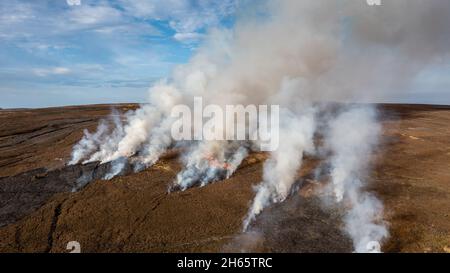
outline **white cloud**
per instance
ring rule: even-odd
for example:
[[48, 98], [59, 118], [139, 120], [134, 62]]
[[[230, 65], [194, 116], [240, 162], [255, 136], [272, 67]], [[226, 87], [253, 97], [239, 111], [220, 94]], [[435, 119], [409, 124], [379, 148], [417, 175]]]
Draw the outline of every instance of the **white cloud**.
[[61, 42], [55, 43], [49, 43], [38, 41], [28, 41], [26, 42], [16, 43], [17, 46], [18, 47], [25, 50], [29, 53], [37, 52], [42, 51], [44, 52], [62, 50], [71, 48], [71, 47]]
[[37, 68], [33, 70], [33, 73], [38, 76], [43, 77], [49, 76], [52, 75], [65, 75], [71, 73], [71, 71], [69, 68], [63, 67], [54, 67], [52, 68]]
[[[0, 69], [0, 82], [18, 88], [23, 85], [34, 86], [42, 85], [51, 86], [105, 87], [141, 89], [146, 90], [151, 81], [167, 76], [175, 63], [181, 62], [185, 58], [184, 54], [178, 54], [178, 48], [164, 46], [172, 39], [192, 48], [201, 40], [207, 28], [218, 26], [223, 18], [232, 14], [226, 5], [239, 0], [214, 1], [210, 0], [119, 0], [44, 1], [6, 0], [0, 2], [0, 58], [2, 65]], [[173, 30], [168, 32], [161, 25], [167, 26]], [[156, 25], [153, 20], [159, 21]]]
[[52, 72], [55, 74], [66, 74], [70, 73], [70, 69], [63, 67], [56, 67], [52, 69]]
[[164, 20], [171, 17], [176, 16], [175, 14], [180, 14], [184, 13], [190, 9], [190, 5], [188, 1], [182, 0], [142, 0], [138, 1], [132, 0], [119, 0], [125, 10], [132, 16], [137, 17], [142, 17], [160, 20]]
[[174, 35], [174, 39], [181, 42], [194, 42], [200, 40], [204, 35], [200, 33], [190, 32], [186, 33], [177, 33]]
[[[93, 31], [97, 29], [114, 26], [130, 24], [120, 10], [111, 6], [105, 2], [97, 5], [81, 5], [76, 8], [64, 9], [53, 9], [48, 5], [43, 4], [38, 1], [23, 2], [12, 0], [10, 1], [0, 1], [0, 38], [12, 42], [16, 42], [19, 40], [29, 42], [40, 42], [45, 39], [45, 43], [49, 43], [50, 40], [62, 35], [76, 35], [82, 32]], [[135, 25], [141, 25], [143, 24], [131, 22]]]
[[70, 21], [76, 24], [83, 25], [102, 25], [116, 23], [120, 22], [123, 18], [119, 10], [108, 6], [93, 6], [85, 5], [81, 7], [70, 11], [67, 15]]
[[175, 39], [182, 42], [190, 42], [201, 39], [202, 35], [199, 32], [211, 27], [218, 26], [223, 19], [233, 14], [237, 8], [238, 0], [229, 0], [215, 1], [201, 0], [193, 2], [184, 0], [143, 0], [139, 1], [131, 0], [119, 0], [128, 15], [136, 17], [142, 17], [157, 20], [165, 20], [169, 21], [169, 25], [176, 33], [174, 36]]
[[77, 6], [81, 5], [81, 0], [66, 0], [67, 4], [70, 6]]
[[4, 1], [0, 1], [0, 25], [8, 26], [8, 25], [21, 23], [28, 20], [32, 19], [35, 17], [32, 5], [28, 3], [24, 3], [12, 1], [10, 2]]
[[23, 39], [29, 41], [43, 33], [46, 37], [71, 34], [89, 31], [113, 35], [117, 32], [140, 36], [147, 35], [158, 35], [156, 28], [143, 19], [148, 19], [164, 21], [176, 33], [173, 38], [181, 42], [191, 43], [202, 38], [199, 33], [203, 33], [206, 29], [220, 25], [221, 20], [233, 14], [236, 9], [238, 0], [225, 0], [219, 1], [199, 0], [195, 1], [179, 0], [118, 0], [117, 7], [106, 1], [84, 1], [82, 5], [80, 0], [67, 0], [63, 3], [72, 6], [77, 6], [76, 8], [62, 9], [56, 12], [45, 5], [34, 2], [25, 2], [14, 0], [9, 1], [0, 1], [0, 39], [6, 40]]

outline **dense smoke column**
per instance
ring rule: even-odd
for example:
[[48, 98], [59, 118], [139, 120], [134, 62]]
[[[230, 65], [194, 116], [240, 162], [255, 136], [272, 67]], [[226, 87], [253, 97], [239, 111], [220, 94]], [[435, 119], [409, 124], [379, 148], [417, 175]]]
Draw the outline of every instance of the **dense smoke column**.
[[294, 113], [285, 108], [281, 112], [279, 131], [281, 141], [278, 148], [272, 152], [270, 158], [264, 163], [263, 180], [257, 188], [256, 195], [250, 208], [247, 216], [244, 221], [243, 230], [246, 231], [249, 225], [263, 209], [273, 203], [282, 202], [287, 198], [296, 179], [298, 170], [301, 166], [304, 153], [312, 153], [314, 150], [313, 138], [315, 129], [315, 120], [313, 111], [300, 114]]
[[344, 219], [345, 229], [353, 241], [355, 252], [363, 252], [374, 251], [369, 247], [374, 243], [380, 244], [388, 235], [387, 228], [382, 218], [383, 214], [383, 207], [380, 201], [373, 195], [364, 191], [364, 187], [367, 186], [367, 178], [370, 171], [370, 166], [371, 158], [380, 138], [381, 128], [376, 118], [376, 112], [374, 108], [368, 106], [364, 107], [360, 106], [351, 108], [342, 112], [334, 119], [329, 122], [329, 129], [326, 133], [325, 144], [332, 154], [329, 161], [331, 166], [331, 179], [330, 190], [334, 198], [335, 202], [342, 204], [349, 208], [346, 212]]

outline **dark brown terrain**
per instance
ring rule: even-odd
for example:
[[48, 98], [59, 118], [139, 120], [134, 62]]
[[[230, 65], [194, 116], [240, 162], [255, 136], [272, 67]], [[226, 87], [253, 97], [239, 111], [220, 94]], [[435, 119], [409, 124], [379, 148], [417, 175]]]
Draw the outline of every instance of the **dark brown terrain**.
[[[167, 194], [167, 189], [181, 167], [175, 151], [167, 154], [153, 167], [139, 173], [130, 173], [108, 181], [100, 180], [109, 166], [96, 164], [66, 166], [73, 146], [81, 138], [84, 127], [94, 131], [100, 118], [107, 116], [113, 106], [95, 105], [31, 110], [0, 110], [0, 252], [67, 252], [66, 246], [69, 241], [80, 241], [82, 252], [210, 252], [225, 251], [300, 252], [352, 252], [352, 243], [342, 231], [341, 210], [323, 207], [316, 193], [317, 183], [311, 179], [312, 170], [321, 162], [307, 157], [299, 174], [298, 183], [299, 190], [283, 203], [268, 208], [252, 225], [249, 233], [241, 234], [242, 222], [254, 194], [252, 187], [260, 182], [262, 174], [262, 164], [268, 155], [257, 152], [248, 157], [232, 178], [203, 187]], [[384, 129], [382, 144], [374, 156], [374, 168], [370, 177], [370, 189], [385, 203], [385, 219], [389, 222], [390, 238], [383, 244], [383, 250], [389, 252], [450, 252], [450, 107], [411, 105], [380, 105], [380, 111]], [[138, 107], [131, 105], [114, 105], [120, 112]]]

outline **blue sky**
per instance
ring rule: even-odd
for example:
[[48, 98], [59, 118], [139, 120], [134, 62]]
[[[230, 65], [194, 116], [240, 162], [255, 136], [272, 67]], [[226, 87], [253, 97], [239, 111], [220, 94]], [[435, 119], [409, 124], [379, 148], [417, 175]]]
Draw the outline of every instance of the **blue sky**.
[[168, 75], [176, 64], [187, 62], [209, 28], [232, 25], [237, 7], [237, 0], [209, 1], [205, 0], [60, 0], [9, 0], [0, 2], [0, 107], [38, 107], [95, 103], [124, 102], [146, 102], [147, 91], [152, 82]]
[[[232, 27], [238, 14], [242, 14], [245, 5], [256, 2], [251, 0], [71, 0], [1, 0], [0, 5], [0, 108], [39, 107], [101, 103], [128, 102], [146, 102], [148, 90], [152, 83], [163, 77], [169, 76], [172, 69], [178, 64], [187, 62], [201, 42], [208, 29], [216, 27]], [[428, 103], [435, 104], [450, 104], [450, 65], [446, 62], [424, 71], [415, 79], [412, 88], [399, 97], [392, 97], [392, 102]], [[260, 4], [262, 0], [255, 0]]]

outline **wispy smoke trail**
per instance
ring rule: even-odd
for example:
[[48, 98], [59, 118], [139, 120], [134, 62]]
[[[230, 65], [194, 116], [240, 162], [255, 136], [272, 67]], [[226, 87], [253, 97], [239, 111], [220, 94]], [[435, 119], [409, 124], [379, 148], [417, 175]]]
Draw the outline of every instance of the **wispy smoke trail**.
[[100, 161], [104, 162], [104, 159], [109, 157], [117, 147], [119, 140], [124, 136], [123, 123], [120, 117], [120, 114], [116, 111], [114, 109], [110, 117], [113, 121], [113, 129], [111, 127], [112, 133], [106, 135], [102, 135], [100, 143], [96, 150], [96, 152], [91, 155], [89, 159], [82, 162], [87, 163], [96, 161]]
[[68, 165], [72, 165], [76, 164], [84, 158], [88, 156], [97, 149], [101, 143], [102, 137], [106, 134], [108, 127], [102, 120], [98, 126], [96, 131], [93, 135], [87, 130], [85, 128], [83, 137], [73, 148], [71, 160]]
[[102, 179], [109, 180], [120, 174], [125, 167], [128, 162], [128, 159], [124, 157], [120, 157], [120, 158], [113, 160], [110, 165], [110, 169], [105, 175]]
[[378, 142], [381, 132], [381, 128], [376, 119], [376, 113], [374, 109], [369, 107], [358, 107], [343, 112], [330, 122], [325, 141], [327, 147], [333, 154], [330, 159], [331, 167], [331, 182], [332, 190], [337, 203], [345, 202], [350, 208], [346, 214], [344, 220], [346, 230], [352, 239], [354, 244], [355, 251], [360, 252], [366, 252], [370, 250], [369, 247], [372, 242], [380, 242], [387, 237], [388, 234], [386, 225], [382, 220], [383, 207], [380, 201], [374, 196], [364, 191], [366, 184], [366, 177], [368, 177], [370, 158]]
[[123, 127], [120, 115], [114, 108], [111, 114], [106, 120], [102, 120], [97, 128], [97, 131], [93, 134], [86, 130], [84, 130], [84, 136], [73, 148], [71, 160], [68, 165], [73, 165], [78, 163], [90, 155], [90, 160], [85, 160], [84, 163], [100, 160], [102, 158], [106, 157], [105, 152], [114, 149], [118, 141], [123, 135]]
[[[178, 174], [175, 183], [177, 185], [183, 190], [194, 185], [196, 183], [200, 183], [202, 186], [219, 178], [217, 175], [220, 170], [219, 166], [225, 163], [225, 156], [226, 144], [216, 141], [214, 142], [202, 142], [192, 148], [192, 149], [184, 158], [185, 169]], [[210, 160], [214, 160], [218, 164], [210, 164]]]
[[231, 177], [231, 176], [237, 169], [241, 164], [243, 160], [247, 157], [248, 153], [248, 149], [241, 146], [237, 150], [232, 156], [228, 164], [226, 176], [227, 179]]
[[244, 230], [245, 232], [252, 220], [266, 207], [272, 203], [276, 203], [284, 201], [288, 196], [297, 176], [297, 172], [301, 165], [304, 152], [308, 152], [312, 153], [314, 149], [313, 138], [315, 127], [314, 117], [312, 113], [302, 115], [298, 116], [286, 109], [280, 117], [280, 138], [282, 141], [276, 151], [272, 152], [271, 157], [266, 161], [264, 165], [263, 182], [258, 186], [256, 195], [244, 223]]
[[234, 173], [248, 153], [248, 148], [242, 145], [238, 142], [229, 142], [225, 143], [221, 141], [200, 142], [198, 146], [194, 146], [192, 150], [184, 156], [185, 169], [178, 174], [175, 183], [175, 187], [179, 187], [182, 191], [198, 183], [201, 187], [211, 182], [230, 177]]

